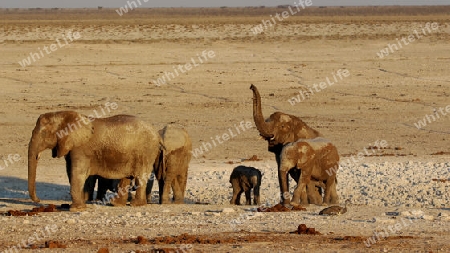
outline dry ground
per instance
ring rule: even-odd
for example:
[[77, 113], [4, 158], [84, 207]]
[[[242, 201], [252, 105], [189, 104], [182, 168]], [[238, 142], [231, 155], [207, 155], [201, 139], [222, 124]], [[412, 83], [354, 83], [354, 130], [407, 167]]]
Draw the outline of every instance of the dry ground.
[[[185, 126], [192, 138], [195, 149], [219, 135], [234, 131], [241, 121], [252, 121], [252, 94], [248, 86], [255, 84], [262, 94], [263, 112], [266, 116], [277, 110], [297, 115], [334, 142], [342, 156], [355, 155], [378, 140], [386, 140], [390, 147], [382, 152], [393, 161], [397, 159], [416, 160], [430, 163], [449, 161], [449, 116], [438, 110], [450, 105], [450, 39], [450, 15], [447, 6], [433, 9], [383, 9], [349, 9], [348, 13], [330, 8], [301, 16], [290, 17], [264, 30], [264, 34], [254, 35], [251, 28], [283, 9], [245, 9], [237, 11], [220, 9], [164, 10], [162, 14], [154, 10], [140, 10], [120, 16], [113, 10], [1, 10], [0, 37], [0, 86], [2, 90], [0, 97], [0, 153], [6, 160], [9, 154], [18, 154], [23, 158], [0, 171], [0, 181], [15, 180], [22, 182], [17, 188], [7, 190], [25, 192], [27, 145], [36, 120], [41, 113], [60, 110], [76, 110], [85, 114], [100, 113], [106, 102], [116, 102], [119, 109], [104, 114], [131, 114], [139, 116], [160, 128], [170, 121]], [[343, 236], [358, 236], [365, 238], [373, 234], [361, 228], [343, 228], [333, 232], [320, 230], [327, 236], [301, 236], [281, 233], [295, 230], [300, 221], [276, 229], [235, 232], [212, 235], [227, 230], [213, 225], [206, 230], [162, 230], [157, 233], [148, 228], [137, 225], [120, 228], [127, 232], [119, 235], [93, 231], [67, 231], [50, 236], [51, 240], [62, 241], [69, 246], [67, 250], [81, 248], [95, 252], [100, 245], [114, 244], [115, 253], [137, 249], [152, 249], [125, 241], [140, 235], [148, 237], [178, 235], [183, 231], [192, 234], [207, 234], [213, 238], [236, 238], [254, 235], [256, 243], [243, 241], [218, 244], [194, 245], [193, 250], [201, 252], [248, 252], [260, 249], [285, 252], [307, 250], [348, 252], [367, 251], [360, 237], [348, 238]], [[252, 128], [240, 132], [237, 136], [214, 147], [192, 161], [191, 170], [195, 171], [200, 165], [213, 166], [240, 161], [253, 155], [271, 162], [274, 156], [266, 150], [266, 143], [258, 138], [258, 132]], [[418, 232], [411, 238], [392, 238], [377, 244], [373, 251], [390, 250], [446, 252], [450, 246], [445, 240], [449, 235], [442, 225], [430, 224], [424, 234]], [[52, 159], [48, 150], [39, 163], [38, 181], [66, 185], [62, 160]], [[3, 217], [9, 235], [0, 240], [5, 249], [38, 228], [41, 220], [32, 221], [33, 227], [21, 229], [22, 218]], [[68, 30], [80, 33], [81, 38], [41, 58], [27, 67], [21, 67], [18, 62], [67, 35]], [[314, 84], [333, 77], [339, 69], [349, 70], [350, 75], [331, 86], [313, 94], [307, 100], [291, 105], [287, 100]], [[438, 22], [438, 29], [382, 58], [377, 55], [382, 49], [423, 28], [427, 22]], [[153, 83], [175, 67], [196, 60], [204, 50], [214, 52], [214, 57], [160, 86]], [[144, 213], [161, 212], [166, 209], [179, 215], [192, 209], [202, 212], [211, 207], [198, 205], [161, 207], [150, 205], [138, 211]], [[0, 210], [30, 208], [31, 202], [27, 197], [11, 199], [0, 196]], [[440, 116], [419, 130], [414, 124], [431, 114]], [[125, 209], [107, 210], [113, 217], [138, 212]], [[67, 200], [55, 199], [46, 203], [67, 203]], [[373, 207], [360, 206], [361, 211], [370, 212]], [[51, 214], [45, 214], [47, 221], [51, 222]]]

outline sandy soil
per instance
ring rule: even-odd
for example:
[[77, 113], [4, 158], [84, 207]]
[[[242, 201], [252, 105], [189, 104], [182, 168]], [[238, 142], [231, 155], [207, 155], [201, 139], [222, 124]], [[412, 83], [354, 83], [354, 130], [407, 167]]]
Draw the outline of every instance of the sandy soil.
[[[2, 90], [0, 97], [0, 156], [0, 211], [29, 210], [35, 206], [27, 196], [27, 145], [38, 115], [50, 111], [71, 110], [104, 116], [119, 114], [136, 114], [159, 128], [170, 122], [185, 126], [192, 138], [194, 150], [211, 143], [212, 147], [191, 162], [186, 205], [149, 205], [139, 208], [90, 205], [89, 211], [78, 213], [62, 212], [44, 213], [31, 217], [1, 217], [0, 250], [5, 250], [40, 233], [32, 244], [41, 248], [49, 239], [67, 245], [66, 249], [39, 250], [47, 252], [95, 252], [104, 246], [112, 252], [132, 252], [137, 250], [168, 249], [188, 252], [305, 252], [449, 252], [449, 181], [439, 182], [432, 179], [450, 179], [449, 147], [450, 79], [450, 16], [441, 14], [422, 16], [338, 16], [290, 17], [256, 35], [250, 30], [269, 15], [168, 16], [134, 16], [130, 13], [120, 17], [113, 10], [91, 11], [85, 17], [81, 9], [66, 16], [57, 13], [3, 12], [0, 28], [0, 86]], [[244, 164], [267, 170], [263, 179], [262, 199], [265, 204], [276, 204], [277, 186], [274, 158], [255, 128], [240, 127], [241, 122], [253, 124], [251, 83], [260, 89], [265, 117], [276, 111], [295, 114], [332, 141], [337, 146], [343, 160], [349, 159], [378, 141], [386, 140], [388, 147], [342, 169], [338, 188], [342, 200], [350, 198], [353, 204], [346, 214], [336, 217], [323, 217], [316, 214], [324, 207], [311, 206], [304, 212], [258, 214], [248, 206], [230, 206], [227, 202], [232, 194], [227, 180], [233, 167]], [[46, 205], [70, 203], [69, 186], [62, 159], [52, 159], [49, 150], [42, 154], [38, 169], [38, 194]], [[380, 50], [422, 30], [427, 22], [437, 22], [438, 28], [380, 58]], [[24, 67], [19, 64], [25, 58], [69, 37], [68, 31], [78, 32], [81, 37], [48, 54], [44, 51], [39, 59]], [[340, 69], [351, 73], [332, 85], [311, 93], [309, 98], [293, 104], [289, 99], [328, 79], [332, 80]], [[397, 224], [401, 226], [397, 232], [367, 248], [364, 243], [370, 236]], [[290, 235], [302, 223], [317, 229], [322, 235]], [[364, 168], [376, 168], [389, 174], [381, 180], [377, 175], [360, 173]], [[237, 136], [214, 146], [213, 139], [231, 131]], [[193, 61], [198, 65], [176, 75], [175, 68]], [[202, 238], [183, 237], [176, 241], [157, 239], [166, 236], [178, 236], [185, 233]], [[154, 82], [169, 72], [173, 74], [171, 80], [158, 86]], [[118, 109], [107, 111], [106, 102], [117, 102]], [[398, 197], [391, 185], [401, 185], [405, 187]], [[242, 161], [254, 155], [263, 160], [248, 162]], [[408, 192], [424, 195], [419, 198], [407, 198]], [[143, 236], [150, 243], [137, 243], [139, 236]], [[398, 171], [397, 176], [389, 176], [390, 169]], [[385, 212], [399, 212], [399, 216], [389, 216]], [[420, 129], [416, 126], [420, 120], [426, 122]], [[405, 218], [411, 225], [402, 225]]]

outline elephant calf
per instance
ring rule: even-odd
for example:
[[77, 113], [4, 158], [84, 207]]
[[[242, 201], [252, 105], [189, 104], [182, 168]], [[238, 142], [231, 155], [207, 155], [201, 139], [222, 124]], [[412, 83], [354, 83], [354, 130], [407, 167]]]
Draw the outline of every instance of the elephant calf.
[[251, 190], [253, 189], [254, 198], [253, 205], [260, 205], [260, 188], [262, 176], [261, 172], [257, 168], [243, 166], [239, 166], [234, 169], [230, 176], [230, 181], [228, 181], [232, 184], [233, 192], [233, 196], [230, 202], [232, 204], [240, 205], [240, 197], [243, 192], [245, 192], [246, 201], [246, 205], [251, 205]]
[[[288, 192], [289, 187], [287, 179], [287, 174], [294, 168], [301, 170], [300, 176], [291, 203], [287, 197], [283, 193], [283, 204], [308, 204], [308, 199], [307, 188], [313, 189], [316, 185], [321, 187], [325, 190], [323, 201], [326, 204], [338, 204], [338, 196], [336, 190], [336, 173], [339, 166], [339, 157], [337, 149], [334, 145], [327, 140], [321, 137], [313, 139], [304, 139], [285, 145], [282, 150], [279, 172], [280, 184], [281, 192], [285, 193]], [[318, 182], [323, 182], [325, 187], [320, 185], [311, 184], [312, 179]]]
[[[171, 203], [169, 197], [170, 191], [172, 188], [173, 196], [173, 200], [175, 204], [180, 204], [184, 203], [184, 196], [186, 187], [188, 172], [188, 168], [192, 155], [192, 142], [186, 130], [172, 125], [168, 125], [159, 131], [159, 133], [163, 144], [154, 165], [154, 172], [156, 180], [158, 180], [159, 192], [159, 203], [162, 204]], [[149, 200], [151, 193], [151, 189], [153, 185], [153, 178], [147, 182], [147, 200]]]

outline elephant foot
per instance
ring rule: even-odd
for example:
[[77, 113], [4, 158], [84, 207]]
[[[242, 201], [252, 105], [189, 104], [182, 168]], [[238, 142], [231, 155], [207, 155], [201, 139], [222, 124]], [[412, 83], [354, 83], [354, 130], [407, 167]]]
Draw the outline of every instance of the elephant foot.
[[85, 211], [86, 209], [86, 205], [84, 204], [71, 204], [69, 210], [71, 212], [76, 212]]
[[309, 205], [308, 203], [304, 204], [306, 203], [301, 203], [293, 201], [291, 201], [290, 204], [291, 206], [296, 207], [302, 206], [301, 207], [309, 206]]
[[161, 204], [170, 204], [173, 202], [171, 200], [167, 199], [162, 199], [161, 202]]
[[130, 203], [131, 206], [143, 206], [147, 204], [147, 200], [145, 199], [133, 199]]
[[127, 198], [125, 197], [118, 197], [111, 199], [110, 202], [112, 205], [117, 207], [120, 206], [126, 206], [127, 202]]

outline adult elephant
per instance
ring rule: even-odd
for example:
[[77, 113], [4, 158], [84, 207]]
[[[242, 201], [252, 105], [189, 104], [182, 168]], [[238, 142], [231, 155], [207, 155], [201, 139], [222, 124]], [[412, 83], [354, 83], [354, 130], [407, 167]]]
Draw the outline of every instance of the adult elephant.
[[[279, 169], [280, 167], [281, 152], [284, 145], [294, 142], [300, 139], [312, 139], [321, 136], [319, 132], [313, 129], [296, 116], [280, 112], [272, 113], [269, 118], [264, 119], [262, 112], [260, 94], [256, 86], [252, 84], [250, 88], [253, 92], [253, 116], [256, 127], [261, 135], [268, 143], [268, 150], [275, 154], [276, 161]], [[295, 170], [289, 170], [289, 173], [297, 182], [301, 173]], [[284, 200], [290, 197], [282, 192], [281, 196], [282, 202], [287, 202]], [[278, 177], [280, 185], [280, 191], [281, 189], [282, 180], [280, 173], [278, 173]], [[312, 199], [318, 197], [312, 196], [308, 196]], [[287, 177], [285, 180], [288, 182]]]
[[[171, 188], [173, 193], [173, 200], [175, 204], [179, 204], [184, 203], [184, 198], [186, 187], [189, 165], [192, 155], [192, 142], [186, 130], [172, 125], [168, 125], [159, 131], [163, 143], [163, 147], [161, 150], [155, 163], [154, 171], [156, 180], [158, 180], [159, 192], [159, 200], [160, 204], [172, 203], [169, 197]], [[148, 187], [151, 191], [153, 181], [149, 181]], [[150, 192], [148, 191], [148, 197]]]
[[154, 162], [158, 154], [161, 141], [159, 136], [152, 126], [131, 115], [118, 115], [107, 118], [91, 118], [73, 111], [58, 111], [40, 115], [33, 130], [28, 149], [28, 188], [31, 199], [35, 202], [41, 201], [36, 194], [35, 184], [37, 163], [41, 152], [47, 149], [52, 149], [52, 156], [59, 158], [68, 155], [71, 163], [70, 179], [72, 203], [69, 210], [74, 211], [84, 210], [86, 206], [85, 202], [84, 185], [89, 175], [97, 175], [108, 179], [137, 178], [136, 183], [140, 186], [136, 193], [136, 197], [131, 204], [137, 206], [146, 204], [145, 185], [153, 169]]

